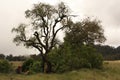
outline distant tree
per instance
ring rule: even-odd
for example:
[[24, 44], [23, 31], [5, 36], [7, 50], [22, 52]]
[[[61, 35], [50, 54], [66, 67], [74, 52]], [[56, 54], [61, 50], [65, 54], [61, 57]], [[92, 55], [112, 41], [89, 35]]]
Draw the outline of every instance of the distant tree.
[[7, 60], [12, 61], [13, 59], [13, 55], [11, 54], [9, 55], [7, 55], [6, 58]]
[[5, 59], [5, 55], [4, 54], [0, 54], [0, 59]]
[[25, 61], [27, 59], [25, 58], [27, 57], [23, 56], [18, 55], [20, 56], [14, 56], [11, 54], [9, 55], [7, 55], [6, 58], [7, 60], [12, 61]]
[[116, 48], [112, 46], [106, 45], [95, 45], [94, 47], [96, 48], [98, 52], [102, 54], [104, 58], [104, 60], [120, 60], [120, 47], [119, 46]]
[[13, 61], [25, 61], [26, 60], [25, 56], [19, 56], [21, 55], [17, 56], [13, 56], [12, 62]]
[[120, 55], [120, 47], [119, 45], [116, 49], [116, 53], [119, 53]]
[[[33, 5], [35, 6], [30, 10], [28, 10], [24, 13], [26, 14], [26, 18], [29, 18], [31, 20], [31, 24], [28, 25], [24, 24], [20, 24], [17, 28], [13, 28], [12, 31], [12, 32], [16, 32], [17, 34], [13, 41], [17, 44], [17, 45], [22, 44], [28, 48], [30, 47], [35, 48], [40, 52], [42, 59], [43, 72], [51, 72], [51, 64], [49, 60], [47, 58], [48, 53], [57, 45], [59, 41], [58, 40], [56, 37], [59, 32], [65, 28], [68, 24], [67, 25], [68, 19], [68, 17], [70, 12], [68, 7], [62, 2], [56, 6], [54, 6], [47, 4], [41, 3]], [[45, 68], [44, 70], [45, 66], [47, 66], [46, 70]], [[31, 33], [26, 33], [29, 32]]]
[[29, 56], [35, 60], [41, 60], [40, 57], [41, 55], [40, 54], [36, 55], [37, 54], [32, 54]]
[[95, 47], [98, 51], [99, 52], [104, 56], [110, 55], [116, 53], [116, 48], [113, 47], [108, 45], [95, 45]]

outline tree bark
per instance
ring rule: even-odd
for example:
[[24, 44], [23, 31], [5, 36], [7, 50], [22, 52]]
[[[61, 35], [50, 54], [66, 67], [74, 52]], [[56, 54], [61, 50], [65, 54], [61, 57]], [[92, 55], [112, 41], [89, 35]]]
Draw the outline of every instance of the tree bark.
[[50, 60], [49, 62], [45, 55], [43, 56], [42, 54], [42, 72], [45, 73], [51, 73], [52, 69], [52, 66]]

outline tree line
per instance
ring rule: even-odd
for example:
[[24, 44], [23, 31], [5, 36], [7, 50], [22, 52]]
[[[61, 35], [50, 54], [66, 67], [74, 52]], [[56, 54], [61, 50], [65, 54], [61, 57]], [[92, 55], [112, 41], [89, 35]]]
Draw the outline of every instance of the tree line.
[[[102, 55], [105, 61], [106, 60], [120, 60], [120, 46], [116, 47], [116, 48], [112, 46], [106, 45], [94, 45], [95, 49], [101, 54], [102, 54]], [[40, 58], [40, 54], [36, 55], [37, 54], [32, 54], [28, 56], [21, 55], [17, 56], [11, 55], [13, 54], [8, 55], [0, 54], [0, 59], [7, 59], [9, 61], [25, 61], [28, 57], [32, 58], [36, 60], [39, 60]]]
[[28, 58], [25, 56], [20, 56], [22, 55], [16, 56], [11, 55], [13, 54], [8, 55], [0, 54], [0, 59], [4, 59], [10, 61], [24, 61]]
[[104, 60], [120, 60], [120, 46], [116, 47], [116, 48], [112, 46], [106, 45], [95, 45], [95, 47], [97, 50], [97, 51], [101, 53], [104, 58]]

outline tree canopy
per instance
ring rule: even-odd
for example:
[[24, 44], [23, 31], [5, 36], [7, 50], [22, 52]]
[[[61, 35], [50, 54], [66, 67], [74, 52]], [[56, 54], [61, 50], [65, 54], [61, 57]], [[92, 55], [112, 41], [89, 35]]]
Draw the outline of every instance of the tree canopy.
[[101, 24], [100, 25], [100, 21], [96, 19], [92, 20], [89, 18], [84, 18], [86, 19], [82, 19], [84, 20], [79, 22], [74, 23], [71, 25], [69, 27], [68, 31], [66, 33], [66, 37], [64, 38], [66, 42], [69, 42], [70, 44], [79, 45], [92, 45], [96, 43], [103, 43], [106, 39], [104, 35], [104, 31]]

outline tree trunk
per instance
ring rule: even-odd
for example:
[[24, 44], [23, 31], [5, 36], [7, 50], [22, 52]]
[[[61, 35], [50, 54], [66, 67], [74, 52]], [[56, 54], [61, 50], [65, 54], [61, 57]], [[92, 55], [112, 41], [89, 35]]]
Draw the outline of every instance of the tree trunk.
[[42, 71], [44, 74], [44, 66], [45, 62], [43, 58], [42, 59], [42, 65], [41, 63], [42, 67]]
[[51, 67], [52, 67], [50, 62], [48, 61], [46, 61], [44, 67], [44, 72], [47, 73], [51, 73]]
[[42, 72], [45, 73], [51, 73], [52, 69], [51, 71], [52, 67], [51, 62], [47, 60], [49, 59], [46, 58], [46, 56], [42, 56]]

